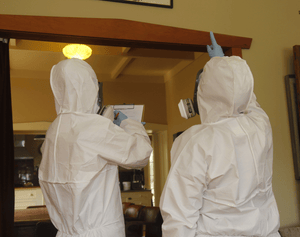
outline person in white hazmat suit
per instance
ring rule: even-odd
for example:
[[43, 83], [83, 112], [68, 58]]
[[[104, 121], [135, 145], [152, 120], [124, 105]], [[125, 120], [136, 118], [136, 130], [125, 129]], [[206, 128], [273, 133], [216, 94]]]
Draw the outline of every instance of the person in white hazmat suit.
[[208, 46], [208, 51], [211, 58], [204, 67], [198, 87], [197, 98], [199, 112], [202, 124], [193, 126], [185, 131], [175, 140], [171, 150], [171, 168], [161, 197], [160, 206], [164, 222], [162, 227], [163, 237], [246, 236], [279, 237], [279, 215], [272, 189], [272, 172], [273, 154], [272, 131], [268, 116], [258, 104], [253, 89], [253, 76], [246, 61], [237, 56], [225, 57], [221, 48], [216, 42], [211, 32], [212, 46]]
[[141, 168], [146, 165], [152, 151], [149, 138], [142, 124], [136, 121], [129, 119], [121, 112], [115, 122], [118, 126], [113, 123], [113, 111], [106, 117], [96, 114], [99, 108], [97, 104], [98, 84], [96, 74], [88, 63], [79, 59], [67, 59], [54, 66], [51, 71], [50, 81], [55, 99], [57, 117], [48, 129], [42, 149], [42, 160], [39, 171], [39, 180], [51, 221], [58, 230], [57, 237], [125, 237], [125, 230], [118, 175], [118, 165], [127, 168]]

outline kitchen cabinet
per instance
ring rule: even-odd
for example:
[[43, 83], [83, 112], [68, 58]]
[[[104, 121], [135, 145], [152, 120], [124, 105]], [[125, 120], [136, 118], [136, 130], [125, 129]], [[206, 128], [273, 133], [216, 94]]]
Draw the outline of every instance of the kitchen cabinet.
[[25, 209], [29, 206], [34, 206], [45, 205], [45, 204], [41, 189], [40, 187], [23, 187], [21, 188], [15, 188], [15, 210], [24, 209]]
[[123, 191], [121, 192], [122, 202], [128, 202], [133, 203], [137, 205], [152, 206], [152, 201], [151, 203], [152, 198], [152, 194], [150, 190], [139, 190], [133, 191], [133, 190], [131, 191]]
[[36, 226], [38, 222], [45, 222], [49, 223], [50, 222], [50, 218], [46, 207], [41, 206], [37, 208], [32, 208], [15, 210], [14, 217], [14, 237], [31, 237], [36, 236], [35, 234]]

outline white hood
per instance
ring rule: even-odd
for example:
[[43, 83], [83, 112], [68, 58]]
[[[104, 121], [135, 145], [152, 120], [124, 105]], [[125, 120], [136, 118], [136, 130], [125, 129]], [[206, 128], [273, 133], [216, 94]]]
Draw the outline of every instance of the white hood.
[[52, 68], [50, 78], [50, 82], [51, 86], [55, 99], [55, 105], [57, 114], [64, 113], [74, 112], [85, 113], [96, 113], [98, 108], [97, 102], [98, 88], [98, 81], [95, 73], [91, 66], [87, 63], [79, 59], [70, 59], [64, 60], [60, 62]]
[[238, 116], [243, 113], [246, 113], [253, 91], [254, 80], [250, 69], [245, 60], [244, 60], [239, 57], [236, 56], [232, 57], [214, 57], [205, 65], [198, 88], [197, 99], [201, 121], [203, 123], [211, 123], [216, 122], [223, 118], [234, 117]]

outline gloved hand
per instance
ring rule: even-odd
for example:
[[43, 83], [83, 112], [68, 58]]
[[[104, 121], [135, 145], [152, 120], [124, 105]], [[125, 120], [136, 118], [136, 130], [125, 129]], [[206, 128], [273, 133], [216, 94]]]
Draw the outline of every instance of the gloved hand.
[[114, 112], [114, 119], [113, 123], [119, 126], [120, 126], [121, 122], [129, 117], [127, 117], [127, 116], [120, 111], [116, 110]]
[[210, 32], [210, 36], [212, 44], [211, 46], [207, 45], [207, 50], [210, 57], [211, 58], [216, 56], [223, 57], [224, 55], [223, 51], [220, 45], [218, 45], [215, 39], [213, 32]]

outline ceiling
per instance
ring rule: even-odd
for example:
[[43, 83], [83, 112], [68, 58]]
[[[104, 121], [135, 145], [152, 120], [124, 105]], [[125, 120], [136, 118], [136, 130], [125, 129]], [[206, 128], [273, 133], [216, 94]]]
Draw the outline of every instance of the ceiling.
[[[205, 53], [199, 53], [180, 51], [133, 48], [118, 47], [98, 45], [89, 45], [92, 49], [92, 56], [86, 60], [92, 67], [96, 73], [99, 81], [112, 81], [116, 80], [121, 81], [163, 83], [195, 60]], [[39, 41], [22, 40], [10, 39], [10, 61], [11, 77], [49, 79], [50, 71], [53, 66], [62, 60], [66, 59], [62, 52], [63, 47], [68, 43], [62, 43]]]

